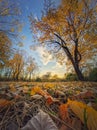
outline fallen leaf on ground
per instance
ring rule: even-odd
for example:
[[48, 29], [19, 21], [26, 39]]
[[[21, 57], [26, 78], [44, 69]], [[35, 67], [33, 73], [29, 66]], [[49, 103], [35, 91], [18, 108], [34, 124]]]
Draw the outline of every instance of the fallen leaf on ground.
[[3, 107], [11, 104], [11, 101], [9, 101], [5, 99], [0, 99], [0, 108], [2, 108]]
[[72, 97], [75, 99], [81, 99], [94, 97], [94, 93], [93, 92], [88, 90], [89, 91], [81, 92], [78, 94]]
[[58, 130], [58, 129], [49, 115], [44, 112], [40, 110], [40, 111], [37, 115], [32, 118], [31, 117], [31, 121], [30, 119], [27, 124], [22, 128], [20, 129], [23, 130]]
[[16, 88], [15, 88], [14, 84], [10, 84], [9, 89], [10, 87], [10, 91], [15, 92], [16, 92]]
[[72, 127], [76, 130], [81, 130], [81, 120], [77, 119], [78, 118], [73, 118], [72, 121]]
[[59, 106], [59, 115], [63, 121], [64, 120], [69, 119], [68, 108], [67, 104], [63, 104]]
[[[76, 101], [68, 100], [68, 103], [67, 103], [71, 109], [76, 115], [76, 116], [80, 118], [81, 121], [85, 124], [87, 124], [88, 129], [91, 130], [97, 130], [97, 111], [92, 108], [93, 107], [88, 106], [85, 104], [81, 102]], [[85, 119], [86, 117], [86, 121], [85, 123]]]

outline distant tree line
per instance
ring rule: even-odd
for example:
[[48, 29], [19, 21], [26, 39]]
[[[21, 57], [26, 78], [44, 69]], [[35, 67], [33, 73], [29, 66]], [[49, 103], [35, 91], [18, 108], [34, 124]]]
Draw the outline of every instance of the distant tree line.
[[[51, 72], [47, 72], [47, 73], [41, 76], [37, 76], [35, 80], [33, 81], [40, 82], [58, 82], [63, 81], [61, 82], [74, 81], [78, 81], [79, 80], [76, 74], [77, 73], [72, 72], [64, 74], [64, 76], [60, 78], [59, 77], [57, 74], [53, 75], [52, 76]], [[85, 81], [92, 81], [97, 82], [97, 68], [95, 68], [91, 69], [91, 70], [86, 77], [84, 73]]]
[[19, 80], [28, 81], [26, 80], [31, 81], [33, 77], [33, 76], [36, 72], [38, 69], [38, 67], [35, 61], [32, 57], [26, 57], [24, 53], [20, 51], [16, 51], [13, 55], [13, 56], [10, 57], [9, 60], [7, 60], [4, 64], [3, 62], [0, 68], [0, 78], [1, 82], [3, 80], [12, 80], [17, 81]]
[[[85, 77], [85, 81], [92, 81], [97, 82], [97, 68], [92, 68], [94, 69], [91, 69], [87, 76], [83, 76]], [[74, 73], [68, 73], [66, 76], [65, 80], [68, 81], [78, 81], [78, 78], [76, 74]]]

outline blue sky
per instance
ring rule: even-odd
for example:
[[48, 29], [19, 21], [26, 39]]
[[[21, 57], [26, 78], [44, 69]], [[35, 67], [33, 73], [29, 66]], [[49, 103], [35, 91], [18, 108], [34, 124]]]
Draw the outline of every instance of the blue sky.
[[[52, 59], [52, 55], [49, 55], [47, 52], [46, 48], [42, 47], [43, 46], [38, 46], [36, 50], [36, 51], [31, 50], [30, 47], [31, 46], [35, 45], [34, 44], [31, 31], [30, 28], [30, 23], [28, 17], [30, 14], [31, 12], [34, 16], [35, 17], [39, 17], [41, 16], [41, 12], [43, 8], [43, 1], [45, 0], [17, 0], [14, 2], [18, 3], [19, 6], [21, 10], [21, 13], [20, 18], [23, 23], [24, 23], [24, 28], [23, 26], [22, 32], [20, 32], [21, 37], [22, 35], [26, 37], [25, 39], [21, 41], [23, 43], [23, 47], [20, 48], [26, 50], [27, 54], [35, 58], [36, 61], [39, 66], [40, 66], [39, 71], [39, 75], [42, 75], [46, 73], [47, 72], [52, 72], [52, 74], [57, 74], [61, 77], [63, 76], [66, 71], [66, 67], [64, 63], [64, 65], [59, 65], [61, 64], [57, 63], [55, 59]], [[58, 5], [60, 1], [61, 0], [55, 0], [55, 3]], [[46, 57], [42, 56], [45, 55]]]

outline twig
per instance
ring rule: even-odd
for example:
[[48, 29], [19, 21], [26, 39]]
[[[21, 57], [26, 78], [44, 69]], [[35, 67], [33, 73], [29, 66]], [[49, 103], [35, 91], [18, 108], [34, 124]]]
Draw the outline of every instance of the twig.
[[73, 130], [77, 130], [75, 129], [69, 125], [65, 122], [58, 118], [58, 117], [47, 111], [44, 111], [47, 113], [52, 117], [54, 118], [66, 126]]
[[10, 107], [8, 107], [8, 108], [0, 124], [0, 127], [3, 123], [3, 121], [4, 121], [7, 114], [10, 109]]

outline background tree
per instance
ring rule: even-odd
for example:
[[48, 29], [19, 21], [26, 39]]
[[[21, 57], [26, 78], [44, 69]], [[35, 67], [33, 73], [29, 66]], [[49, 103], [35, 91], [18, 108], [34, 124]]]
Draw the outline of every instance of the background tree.
[[28, 80], [31, 81], [34, 77], [35, 73], [37, 72], [39, 68], [37, 64], [33, 58], [25, 55], [25, 52], [22, 50], [18, 50], [13, 54], [15, 55], [12, 55], [5, 65], [4, 64], [3, 68], [0, 68], [0, 80], [18, 80], [16, 81], [21, 80], [26, 80], [24, 81]]
[[21, 13], [19, 8], [18, 3], [14, 3], [13, 1], [7, 0], [8, 1], [4, 0], [0, 0], [0, 69], [1, 73], [0, 74], [3, 75], [7, 75], [4, 77], [8, 78], [11, 78], [13, 69], [12, 68], [12, 67], [9, 62], [10, 58], [12, 59], [12, 58], [14, 54], [14, 50], [12, 48], [13, 39], [15, 44], [15, 42], [16, 38], [18, 42], [19, 36], [19, 32], [22, 28], [22, 23], [21, 25], [20, 20], [19, 16], [20, 14]]
[[35, 58], [29, 57], [28, 56], [27, 62], [26, 60], [27, 64], [26, 70], [29, 81], [33, 78], [31, 77], [34, 76], [34, 72], [39, 69], [38, 68], [37, 64], [34, 59]]
[[60, 80], [57, 74], [55, 74], [51, 77], [51, 81], [59, 81]]
[[8, 37], [4, 32], [0, 32], [0, 68], [1, 68], [6, 64], [10, 57], [12, 52], [12, 46], [11, 48], [12, 43], [10, 39]]
[[33, 16], [30, 16], [31, 25], [31, 29], [33, 32], [35, 38], [36, 35], [36, 38], [39, 42], [52, 45], [52, 46], [54, 49], [54, 51], [56, 47], [58, 51], [61, 50], [61, 55], [64, 51], [67, 57], [68, 57], [68, 61], [72, 64], [75, 71], [77, 75], [79, 80], [84, 80], [84, 78], [80, 68], [81, 68], [84, 63], [94, 55], [96, 54], [97, 48], [97, 4], [95, 0], [94, 1], [90, 0], [61, 0], [61, 3], [59, 7], [57, 8], [52, 8], [51, 4], [47, 5], [47, 8], [48, 6], [50, 7], [45, 10], [47, 11], [42, 15], [41, 19], [36, 20], [38, 19], [33, 18]]
[[22, 24], [20, 24], [19, 16], [20, 14], [20, 10], [17, 3], [15, 3], [9, 0], [5, 1], [7, 0], [1, 0], [0, 3], [0, 32], [2, 32], [9, 36], [11, 39], [14, 35], [15, 37], [14, 38], [18, 35], [17, 30], [18, 32], [21, 28]]
[[19, 52], [17, 52], [11, 60], [10, 58], [9, 65], [12, 70], [12, 75], [14, 80], [19, 80], [19, 77], [21, 73], [24, 66], [24, 60], [22, 54]]
[[51, 77], [51, 72], [47, 72], [46, 74], [42, 75], [42, 79], [41, 77], [42, 81], [49, 81]]

